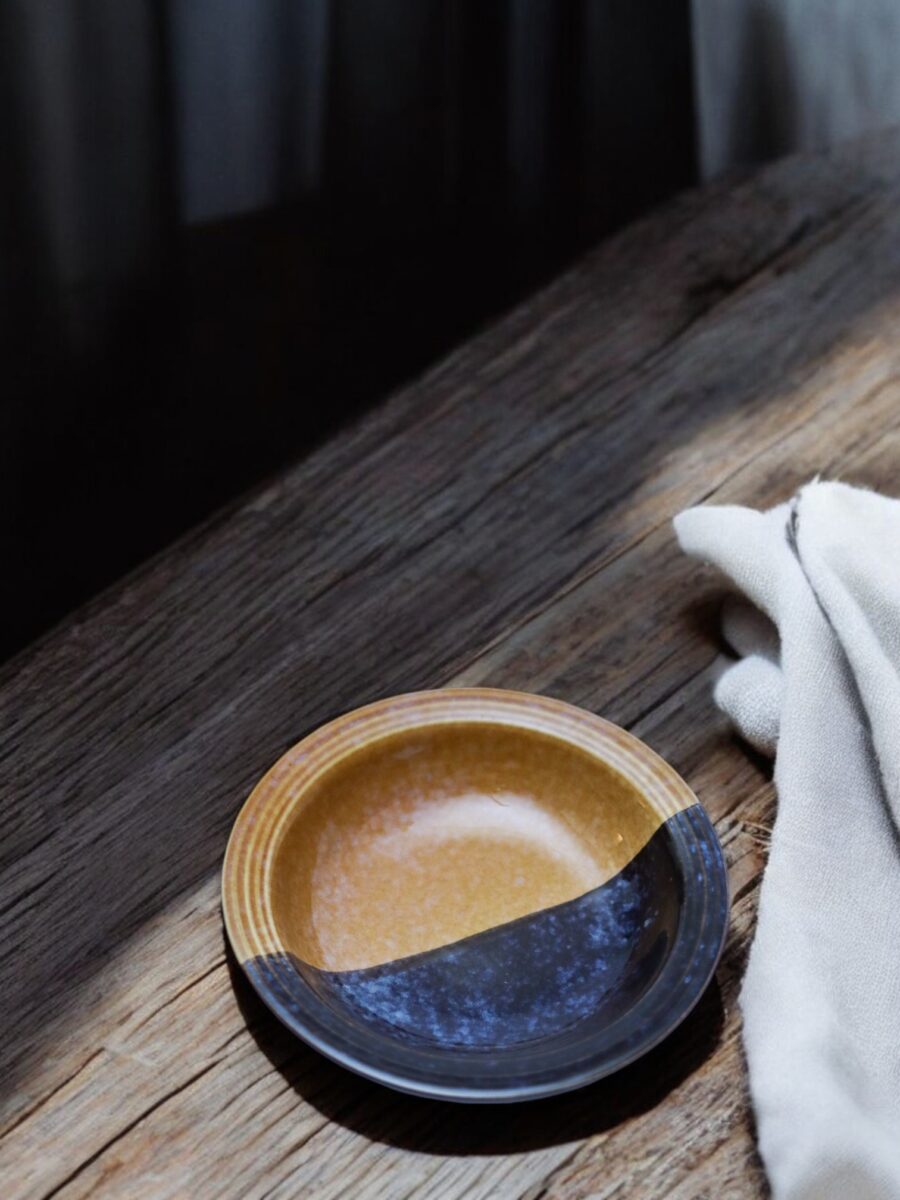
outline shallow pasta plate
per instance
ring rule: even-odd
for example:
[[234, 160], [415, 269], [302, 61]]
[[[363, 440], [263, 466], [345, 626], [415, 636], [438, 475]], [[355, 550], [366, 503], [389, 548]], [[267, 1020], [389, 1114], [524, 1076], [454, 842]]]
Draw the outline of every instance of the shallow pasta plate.
[[682, 778], [639, 739], [593, 714], [543, 696], [488, 689], [452, 689], [399, 696], [358, 709], [323, 726], [286, 753], [261, 780], [239, 814], [227, 848], [223, 877], [223, 911], [232, 948], [258, 994], [288, 1027], [329, 1058], [373, 1080], [411, 1093], [460, 1101], [519, 1101], [586, 1085], [632, 1061], [666, 1036], [690, 1011], [711, 979], [727, 932], [728, 892], [721, 850], [709, 819]]

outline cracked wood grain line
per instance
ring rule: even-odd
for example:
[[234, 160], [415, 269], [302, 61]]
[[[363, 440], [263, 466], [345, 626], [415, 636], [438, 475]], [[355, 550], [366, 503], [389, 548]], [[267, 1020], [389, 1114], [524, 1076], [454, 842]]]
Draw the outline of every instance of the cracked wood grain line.
[[44, 1200], [48, 1200], [57, 1195], [77, 1179], [80, 1175], [105, 1154], [118, 1142], [164, 1105], [189, 1088], [218, 1065], [217, 1059], [159, 1098], [137, 1117], [75, 1168], [72, 1172], [49, 1191], [45, 1193]]

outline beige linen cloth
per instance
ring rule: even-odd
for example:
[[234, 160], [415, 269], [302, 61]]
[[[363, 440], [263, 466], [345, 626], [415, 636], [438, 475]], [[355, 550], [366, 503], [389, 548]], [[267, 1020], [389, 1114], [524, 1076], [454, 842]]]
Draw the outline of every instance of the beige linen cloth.
[[741, 993], [745, 1044], [760, 1150], [777, 1200], [900, 1200], [900, 502], [839, 483], [811, 482], [789, 503], [763, 513], [736, 507], [694, 508], [675, 518], [676, 533], [685, 551], [722, 569], [753, 604], [725, 611], [725, 634], [742, 657], [718, 682], [715, 699], [750, 743], [774, 755], [778, 813], [761, 890], [757, 928]]

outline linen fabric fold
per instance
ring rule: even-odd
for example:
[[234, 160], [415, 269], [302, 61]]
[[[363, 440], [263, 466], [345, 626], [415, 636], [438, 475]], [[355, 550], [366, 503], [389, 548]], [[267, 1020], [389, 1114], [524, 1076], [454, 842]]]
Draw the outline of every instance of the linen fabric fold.
[[723, 570], [746, 599], [725, 608], [724, 632], [740, 657], [716, 685], [715, 699], [752, 746], [774, 755], [778, 810], [761, 890], [757, 928], [741, 993], [745, 1047], [761, 1152], [776, 1200], [894, 1200], [900, 1199], [900, 501], [843, 484], [815, 481], [789, 502], [764, 513], [738, 507], [700, 507], [679, 514], [674, 525], [683, 550]]

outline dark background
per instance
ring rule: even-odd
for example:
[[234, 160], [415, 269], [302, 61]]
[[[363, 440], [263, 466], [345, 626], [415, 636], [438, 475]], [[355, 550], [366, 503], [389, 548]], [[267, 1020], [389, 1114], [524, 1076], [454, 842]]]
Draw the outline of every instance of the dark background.
[[0, 345], [4, 363], [0, 437], [0, 540], [5, 582], [0, 658], [23, 646], [78, 603], [408, 378], [557, 271], [593, 241], [696, 178], [688, 0], [523, 0], [434, 3], [429, 0], [280, 0], [144, 3], [134, 0], [33, 1], [0, 7]]

